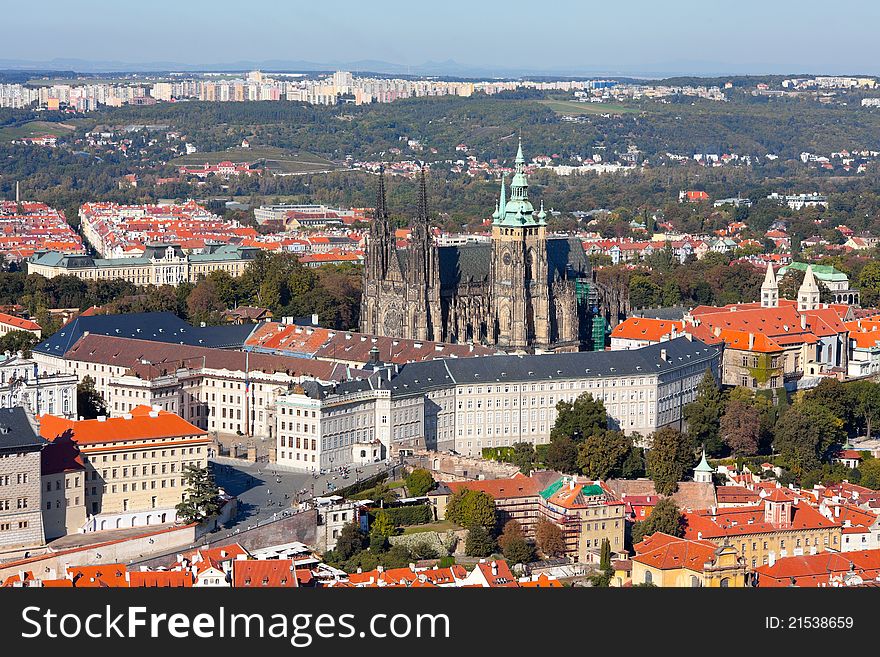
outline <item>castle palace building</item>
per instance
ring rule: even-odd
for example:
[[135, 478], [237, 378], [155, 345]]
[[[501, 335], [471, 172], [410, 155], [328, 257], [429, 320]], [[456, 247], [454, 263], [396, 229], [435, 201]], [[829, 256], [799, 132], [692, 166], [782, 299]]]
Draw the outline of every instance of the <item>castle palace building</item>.
[[578, 351], [589, 342], [590, 294], [590, 264], [579, 239], [547, 237], [544, 207], [536, 212], [529, 200], [525, 163], [520, 142], [508, 200], [504, 176], [491, 227], [491, 242], [438, 247], [434, 242], [429, 228], [425, 176], [422, 170], [418, 209], [412, 224], [409, 248], [398, 249], [388, 218], [383, 178], [380, 174], [375, 217], [368, 237], [361, 311], [361, 332], [393, 337], [459, 343], [481, 343], [509, 351], [535, 352]]

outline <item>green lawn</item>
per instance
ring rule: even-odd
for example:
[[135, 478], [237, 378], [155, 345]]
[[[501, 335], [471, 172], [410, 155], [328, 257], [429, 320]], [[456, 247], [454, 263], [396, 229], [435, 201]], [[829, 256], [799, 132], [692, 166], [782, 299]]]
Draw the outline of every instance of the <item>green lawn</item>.
[[640, 113], [641, 109], [626, 106], [618, 104], [606, 103], [590, 103], [573, 101], [553, 100], [540, 100], [539, 103], [545, 105], [558, 114], [569, 115], [592, 115], [613, 114]]
[[269, 169], [283, 173], [306, 173], [312, 171], [324, 171], [339, 168], [333, 162], [317, 155], [306, 152], [295, 152], [280, 148], [267, 146], [255, 146], [249, 148], [235, 147], [222, 151], [202, 152], [181, 156], [172, 160], [170, 164], [178, 166], [183, 165], [216, 164], [223, 161], [250, 162], [264, 161]]
[[435, 531], [442, 533], [449, 531], [457, 531], [463, 528], [448, 520], [443, 520], [437, 522], [420, 525], [415, 525], [404, 527], [403, 535]]
[[28, 137], [35, 137], [47, 134], [52, 134], [59, 137], [74, 130], [75, 126], [69, 124], [43, 121], [32, 121], [21, 125], [0, 128], [0, 141], [6, 141]]

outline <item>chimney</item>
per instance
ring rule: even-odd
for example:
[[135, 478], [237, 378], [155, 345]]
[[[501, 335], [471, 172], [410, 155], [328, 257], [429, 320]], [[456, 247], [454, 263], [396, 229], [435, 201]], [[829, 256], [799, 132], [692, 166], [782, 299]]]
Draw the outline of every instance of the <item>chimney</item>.
[[497, 577], [498, 573], [498, 569], [497, 562], [493, 560], [491, 563], [491, 570], [493, 577]]
[[801, 323], [801, 328], [802, 330], [806, 330], [807, 326], [806, 319], [806, 315], [801, 313], [800, 317]]
[[663, 361], [667, 361], [667, 350], [664, 348], [660, 350], [660, 357]]
[[834, 509], [834, 513], [835, 517], [840, 517], [840, 506], [835, 506]]
[[100, 415], [95, 419], [100, 422], [105, 422], [107, 418], [105, 415]]
[[755, 334], [753, 333], [749, 333], [749, 338], [748, 347], [750, 351], [754, 349], [755, 339]]

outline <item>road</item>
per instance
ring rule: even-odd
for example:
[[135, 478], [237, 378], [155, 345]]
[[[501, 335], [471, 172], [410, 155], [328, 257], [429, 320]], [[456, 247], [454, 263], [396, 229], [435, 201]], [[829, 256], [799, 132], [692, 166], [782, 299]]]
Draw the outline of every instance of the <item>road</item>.
[[400, 464], [390, 468], [384, 461], [359, 468], [357, 474], [353, 467], [347, 480], [337, 473], [326, 474], [315, 478], [311, 474], [291, 471], [263, 462], [252, 463], [217, 457], [210, 463], [217, 485], [227, 493], [238, 497], [240, 512], [233, 526], [240, 525], [250, 526], [266, 520], [312, 497], [330, 495], [334, 492], [327, 484], [339, 489], [384, 471], [400, 469]]

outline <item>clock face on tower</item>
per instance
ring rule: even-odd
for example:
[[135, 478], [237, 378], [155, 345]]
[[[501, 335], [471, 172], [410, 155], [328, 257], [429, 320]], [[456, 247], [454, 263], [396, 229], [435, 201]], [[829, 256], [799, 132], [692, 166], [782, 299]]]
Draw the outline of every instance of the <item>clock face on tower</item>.
[[505, 252], [502, 257], [502, 261], [505, 266], [509, 266], [511, 263], [511, 256], [509, 252]]

